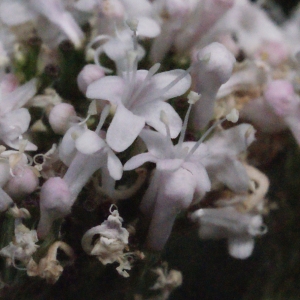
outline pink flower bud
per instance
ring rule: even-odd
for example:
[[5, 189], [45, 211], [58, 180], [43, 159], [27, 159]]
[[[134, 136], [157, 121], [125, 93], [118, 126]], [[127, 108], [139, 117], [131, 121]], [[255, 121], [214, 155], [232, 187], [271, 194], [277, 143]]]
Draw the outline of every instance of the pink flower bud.
[[283, 44], [275, 41], [269, 41], [263, 43], [255, 55], [255, 57], [257, 57], [267, 61], [273, 66], [277, 66], [284, 62], [286, 60], [287, 60], [289, 54], [288, 51], [287, 47]]
[[38, 225], [37, 232], [39, 238], [44, 238], [49, 232], [51, 228], [53, 221], [60, 218], [64, 217], [70, 213], [73, 202], [71, 201], [71, 197], [69, 189], [67, 185], [63, 179], [59, 177], [54, 177], [47, 180], [44, 184], [41, 189], [40, 200], [40, 220]]
[[10, 178], [4, 188], [8, 195], [9, 195], [14, 199], [18, 199], [30, 194], [30, 193], [34, 192], [36, 188], [37, 188], [39, 183], [37, 175], [34, 173], [32, 169], [28, 167], [23, 167], [25, 168], [18, 168], [15, 170], [13, 172], [15, 176]]
[[275, 114], [281, 117], [285, 117], [295, 111], [299, 103], [299, 99], [295, 93], [293, 87], [291, 83], [285, 80], [274, 80], [268, 84], [264, 93], [264, 96], [267, 102], [272, 108], [274, 110]]
[[236, 60], [232, 53], [222, 44], [214, 42], [200, 50], [198, 54], [198, 61], [194, 62], [192, 68], [192, 89], [199, 94], [201, 94], [201, 100], [196, 103], [193, 111], [191, 117], [194, 128], [200, 129], [204, 127], [209, 121], [213, 115], [214, 107], [217, 93], [221, 85], [228, 81], [231, 75]]
[[74, 108], [72, 105], [65, 103], [61, 103], [56, 105], [55, 105], [51, 111], [49, 117], [49, 122], [53, 130], [56, 134], [59, 134], [63, 135], [68, 130], [70, 122], [71, 117], [77, 116]]
[[84, 94], [86, 93], [88, 85], [89, 85], [93, 82], [105, 76], [104, 70], [100, 67], [98, 65], [92, 64], [88, 64], [82, 69], [77, 78], [77, 83], [80, 91]]

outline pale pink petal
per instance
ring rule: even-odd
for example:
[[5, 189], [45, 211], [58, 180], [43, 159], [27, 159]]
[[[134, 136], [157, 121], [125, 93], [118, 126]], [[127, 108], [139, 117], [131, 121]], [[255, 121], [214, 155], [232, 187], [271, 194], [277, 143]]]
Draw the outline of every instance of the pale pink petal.
[[185, 93], [190, 87], [191, 83], [191, 77], [186, 71], [177, 69], [179, 70], [166, 71], [166, 72], [159, 73], [153, 76], [152, 81], [155, 86], [156, 90], [162, 90], [164, 89], [176, 79], [180, 77], [180, 76], [184, 76], [182, 79], [173, 86], [165, 90], [161, 97], [163, 100], [167, 100], [181, 95]]
[[21, 1], [12, 0], [8, 1], [3, 1], [0, 5], [0, 17], [3, 23], [7, 24], [5, 25], [13, 26], [25, 23], [26, 22], [31, 21], [36, 17], [36, 13], [30, 9], [29, 8], [25, 1], [23, 2]]
[[151, 154], [149, 153], [143, 153], [136, 155], [127, 161], [124, 166], [124, 170], [127, 171], [135, 169], [139, 167], [145, 163], [146, 162], [157, 162], [157, 158]]
[[251, 236], [247, 235], [243, 236], [237, 236], [229, 237], [228, 240], [228, 247], [230, 255], [238, 259], [245, 259], [249, 257], [252, 253], [254, 248], [254, 240]]
[[77, 152], [75, 145], [75, 139], [79, 137], [87, 130], [85, 126], [75, 125], [70, 128], [65, 134], [59, 146], [59, 157], [62, 162], [68, 166], [69, 166], [72, 160]]
[[135, 106], [132, 110], [133, 113], [144, 118], [145, 118], [147, 124], [155, 129], [162, 134], [167, 135], [166, 128], [165, 124], [161, 120], [161, 112], [164, 111], [168, 118], [168, 122], [171, 134], [171, 138], [176, 138], [181, 130], [182, 126], [182, 120], [174, 109], [171, 105], [165, 102], [159, 101], [153, 101], [143, 105], [139, 105]]
[[174, 172], [167, 172], [161, 176], [160, 185], [157, 195], [153, 216], [151, 222], [147, 239], [147, 246], [154, 250], [158, 251], [162, 250], [171, 232], [176, 216], [180, 211], [189, 207], [193, 199], [196, 183], [193, 175], [188, 171], [182, 168], [181, 168]]
[[26, 132], [29, 126], [30, 120], [31, 118], [29, 113], [27, 109], [23, 108], [19, 108], [21, 109], [14, 110], [8, 113], [3, 117], [1, 118], [0, 123], [0, 134], [4, 140], [4, 137], [9, 140], [13, 140], [17, 138], [25, 132]]
[[146, 17], [137, 17], [138, 21], [139, 21], [137, 30], [138, 34], [139, 35], [143, 37], [153, 38], [159, 35], [160, 33], [160, 27], [158, 23], [154, 20], [150, 18]]
[[198, 197], [202, 198], [206, 193], [206, 192], [210, 191], [211, 187], [211, 183], [205, 167], [198, 163], [198, 164], [187, 162], [185, 162], [182, 167], [192, 173], [196, 181], [196, 192]]
[[107, 100], [114, 104], [118, 104], [122, 102], [122, 98], [124, 93], [125, 88], [125, 84], [124, 80], [120, 77], [116, 76], [107, 76], [105, 77], [100, 79], [92, 83], [88, 86], [86, 95], [88, 98], [95, 99]]
[[141, 117], [135, 115], [124, 107], [122, 104], [119, 104], [116, 111], [115, 115], [108, 129], [107, 134], [107, 142], [110, 147], [117, 152], [123, 151], [129, 147], [134, 141], [137, 137], [143, 128], [145, 124], [145, 119]]
[[123, 167], [119, 159], [114, 153], [112, 150], [108, 151], [107, 163], [107, 167], [110, 175], [114, 180], [120, 180], [122, 176], [123, 171]]
[[78, 25], [75, 21], [71, 14], [65, 10], [61, 0], [30, 0], [30, 2], [32, 9], [39, 13], [43, 15], [50, 21], [58, 26], [68, 37], [75, 45], [77, 47], [79, 47], [83, 38], [83, 33]]
[[98, 151], [102, 148], [106, 146], [106, 144], [95, 132], [90, 130], [87, 130], [75, 140], [75, 145], [78, 151], [84, 154], [92, 154]]
[[150, 153], [155, 157], [159, 159], [162, 159], [166, 157], [170, 157], [172, 154], [173, 149], [173, 145], [171, 140], [165, 136], [155, 131], [147, 129], [145, 129], [141, 131], [140, 135], [139, 135], [146, 145], [147, 148]]
[[4, 114], [14, 109], [20, 108], [24, 105], [34, 96], [37, 91], [37, 79], [33, 79], [21, 86], [20, 86], [15, 89], [10, 93], [3, 95], [1, 100], [0, 103], [0, 109], [2, 114]]

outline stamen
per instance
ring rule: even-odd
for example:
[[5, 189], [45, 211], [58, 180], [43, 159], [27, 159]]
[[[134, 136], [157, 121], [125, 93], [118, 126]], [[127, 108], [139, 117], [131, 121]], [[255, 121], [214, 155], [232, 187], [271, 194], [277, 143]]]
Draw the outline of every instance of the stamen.
[[133, 18], [129, 19], [128, 20], [127, 18], [126, 23], [131, 30], [133, 31], [133, 41], [134, 49], [136, 52], [138, 47], [137, 38], [137, 29], [139, 21], [137, 19]]
[[165, 111], [162, 110], [160, 114], [160, 119], [164, 124], [166, 128], [167, 136], [167, 138], [171, 140], [171, 136], [170, 131], [169, 123], [167, 115], [165, 112]]
[[88, 115], [92, 116], [93, 115], [97, 115], [97, 109], [96, 100], [93, 100], [90, 104], [88, 110]]
[[101, 47], [97, 48], [94, 54], [94, 60], [96, 65], [97, 65], [104, 70], [104, 72], [108, 73], [112, 73], [113, 72], [112, 70], [101, 65], [99, 58], [103, 51], [103, 46], [99, 46]]
[[99, 122], [97, 127], [95, 131], [98, 135], [106, 119], [109, 114], [111, 106], [110, 104], [106, 104], [101, 113]]
[[[138, 99], [139, 96], [141, 92], [152, 77], [159, 69], [161, 65], [160, 63], [156, 63], [150, 68], [144, 80], [137, 90], [134, 94], [133, 97], [134, 99]], [[130, 104], [132, 105], [134, 102], [134, 101]]]
[[179, 76], [166, 86], [166, 87], [159, 91], [159, 94], [163, 95], [163, 94], [169, 90], [174, 86], [186, 76], [190, 73], [193, 68], [193, 65], [187, 69], [184, 73]]
[[180, 137], [178, 142], [178, 146], [180, 150], [181, 149], [184, 139], [186, 132], [188, 121], [192, 106], [194, 104], [200, 99], [201, 95], [193, 91], [191, 91], [188, 95], [188, 100], [189, 106], [186, 114], [185, 117], [182, 128], [180, 133]]
[[218, 126], [226, 120], [230, 121], [234, 123], [238, 120], [238, 111], [234, 108], [226, 117], [220, 120], [211, 126], [196, 143], [190, 151], [186, 157], [185, 160], [188, 160], [194, 153], [209, 134]]
[[185, 160], [187, 160], [193, 155], [200, 145], [213, 130], [226, 120], [226, 117], [225, 117], [214, 124], [210, 127], [196, 143], [185, 158]]

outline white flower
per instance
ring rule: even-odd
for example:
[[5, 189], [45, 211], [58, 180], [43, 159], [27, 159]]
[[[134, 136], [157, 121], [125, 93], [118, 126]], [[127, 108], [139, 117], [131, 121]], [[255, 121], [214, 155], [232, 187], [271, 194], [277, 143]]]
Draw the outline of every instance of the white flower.
[[[62, 0], [29, 0], [25, 1], [19, 0], [2, 0], [0, 4], [0, 17], [3, 23], [9, 26], [13, 26], [23, 24], [29, 21], [37, 22], [37, 28], [40, 29], [41, 24], [38, 18], [41, 16], [45, 18], [59, 29], [73, 42], [76, 47], [80, 47], [83, 37], [83, 33], [70, 13], [66, 11]], [[43, 28], [40, 32], [42, 36], [47, 37], [52, 29], [46, 26], [42, 26]]]
[[89, 98], [106, 100], [117, 106], [116, 112], [107, 132], [107, 144], [114, 150], [120, 152], [128, 148], [138, 136], [146, 123], [151, 126], [161, 133], [166, 134], [166, 130], [164, 125], [160, 118], [160, 113], [163, 109], [168, 116], [171, 135], [172, 138], [176, 137], [180, 131], [182, 123], [180, 118], [171, 105], [165, 102], [166, 100], [184, 94], [190, 86], [190, 76], [185, 70], [174, 70], [155, 74], [159, 68], [159, 64], [154, 65], [149, 71], [145, 70], [138, 70], [134, 62], [132, 69], [124, 72], [122, 76], [107, 76], [89, 85], [87, 91], [87, 97]]
[[191, 214], [191, 219], [200, 223], [199, 236], [204, 239], [214, 239], [227, 238], [228, 242], [228, 247], [230, 255], [239, 259], [245, 259], [251, 255], [254, 247], [254, 236], [265, 234], [267, 229], [263, 222], [262, 218], [259, 214], [253, 213], [240, 213], [233, 207], [227, 207], [223, 208], [214, 208], [200, 209]]
[[173, 224], [178, 213], [182, 210], [186, 209], [190, 206], [194, 199], [201, 199], [206, 192], [210, 190], [210, 181], [206, 171], [200, 160], [192, 160], [193, 154], [199, 145], [203, 156], [207, 154], [205, 146], [198, 143], [192, 143], [195, 147], [191, 149], [183, 142], [188, 116], [191, 106], [185, 119], [184, 126], [180, 136], [178, 144], [174, 146], [170, 138], [170, 131], [167, 119], [163, 111], [161, 118], [165, 125], [169, 136], [166, 137], [159, 133], [149, 130], [142, 130], [140, 135], [147, 147], [149, 152], [136, 155], [124, 164], [124, 170], [131, 170], [136, 168], [148, 161], [156, 163], [156, 169], [151, 179], [150, 184], [141, 202], [140, 208], [151, 220], [150, 226], [147, 239], [147, 245], [151, 248], [157, 250], [161, 250], [164, 246], [171, 232]]
[[[13, 88], [12, 90], [6, 88], [6, 84], [11, 84], [8, 82], [1, 82], [0, 93], [0, 138], [6, 144], [11, 147], [15, 149], [19, 149], [20, 145], [20, 138], [28, 129], [31, 117], [27, 109], [22, 107], [33, 97], [36, 92], [36, 80], [32, 78], [32, 80], [21, 86]], [[25, 150], [35, 150], [38, 148], [30, 142], [28, 142]]]

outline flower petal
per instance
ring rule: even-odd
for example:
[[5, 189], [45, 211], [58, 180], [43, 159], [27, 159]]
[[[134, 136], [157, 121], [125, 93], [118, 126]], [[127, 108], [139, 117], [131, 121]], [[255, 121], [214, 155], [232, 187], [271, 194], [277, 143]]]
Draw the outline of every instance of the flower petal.
[[161, 30], [160, 31], [160, 27], [156, 21], [150, 18], [146, 17], [137, 17], [138, 21], [139, 21], [137, 29], [139, 37], [140, 36], [151, 38], [153, 38], [159, 35]]
[[15, 89], [10, 93], [3, 95], [0, 104], [0, 109], [2, 114], [4, 114], [12, 110], [18, 109], [19, 108], [26, 104], [35, 94], [37, 90], [36, 83], [37, 85], [37, 79], [33, 79], [21, 86], [20, 86]]
[[157, 158], [152, 155], [152, 154], [148, 152], [149, 153], [142, 153], [135, 156], [130, 159], [126, 162], [124, 166], [124, 170], [127, 171], [132, 170], [137, 168], [146, 162], [156, 162], [157, 160]]
[[155, 101], [153, 102], [147, 103], [143, 105], [135, 106], [132, 112], [139, 116], [144, 117], [146, 121], [146, 123], [155, 129], [162, 134], [167, 135], [166, 128], [165, 124], [161, 120], [161, 111], [165, 112], [168, 118], [168, 122], [171, 134], [171, 138], [176, 138], [178, 135], [182, 127], [182, 120], [174, 109], [171, 105], [165, 102], [159, 101]]
[[90, 130], [86, 130], [83, 134], [78, 137], [75, 142], [75, 145], [78, 151], [84, 154], [88, 154], [89, 155], [94, 153], [106, 146], [106, 144], [95, 132]]
[[135, 115], [124, 107], [121, 103], [117, 108], [115, 115], [108, 129], [107, 134], [107, 142], [110, 147], [114, 150], [118, 152], [124, 151], [126, 149], [132, 144], [139, 134], [143, 128], [145, 124], [144, 118]]
[[201, 164], [197, 164], [188, 162], [185, 162], [182, 167], [192, 173], [196, 181], [196, 192], [198, 197], [202, 198], [205, 194], [206, 192], [210, 191], [211, 187], [211, 183], [209, 177], [205, 168]]
[[171, 155], [173, 150], [173, 146], [172, 141], [165, 136], [158, 132], [147, 129], [145, 129], [141, 131], [140, 136], [146, 145], [149, 152], [155, 157], [159, 159], [162, 159], [166, 157], [171, 157]]
[[88, 86], [86, 96], [89, 98], [96, 99], [107, 100], [114, 104], [118, 104], [122, 102], [122, 97], [124, 92], [125, 86], [124, 80], [121, 77], [117, 76], [106, 76], [92, 83]]
[[108, 151], [108, 156], [107, 160], [108, 170], [111, 177], [116, 180], [120, 180], [122, 176], [123, 171], [123, 167], [122, 164], [119, 159], [114, 153], [112, 150]]
[[36, 17], [36, 15], [26, 4], [26, 2], [18, 1], [12, 0], [14, 1], [3, 1], [0, 5], [0, 17], [3, 23], [4, 23], [9, 26], [13, 26], [21, 24], [30, 21]]
[[[191, 82], [191, 76], [184, 70], [176, 69], [178, 70], [174, 70], [160, 73], [156, 74], [152, 77], [152, 81], [154, 84], [156, 89], [159, 90], [164, 90], [163, 94], [161, 96], [162, 99], [165, 100], [179, 96], [183, 94], [190, 88]], [[185, 76], [173, 86], [171, 88], [171, 83], [175, 80], [181, 76]], [[169, 86], [169, 88], [165, 87]], [[186, 76], [183, 75], [186, 74]]]
[[252, 253], [254, 248], [254, 239], [250, 236], [246, 235], [244, 236], [237, 236], [229, 237], [228, 240], [228, 249], [231, 256], [238, 259], [245, 259], [249, 257]]
[[59, 146], [59, 157], [62, 161], [62, 162], [68, 166], [69, 166], [77, 151], [75, 145], [75, 139], [77, 138], [81, 135], [87, 130], [85, 126], [75, 125], [68, 129], [68, 130], [65, 134]]
[[23, 108], [19, 108], [21, 109], [14, 110], [6, 114], [5, 116], [1, 118], [0, 123], [1, 124], [0, 129], [0, 135], [3, 140], [13, 140], [17, 139], [21, 135], [28, 129], [31, 117], [27, 109]]

